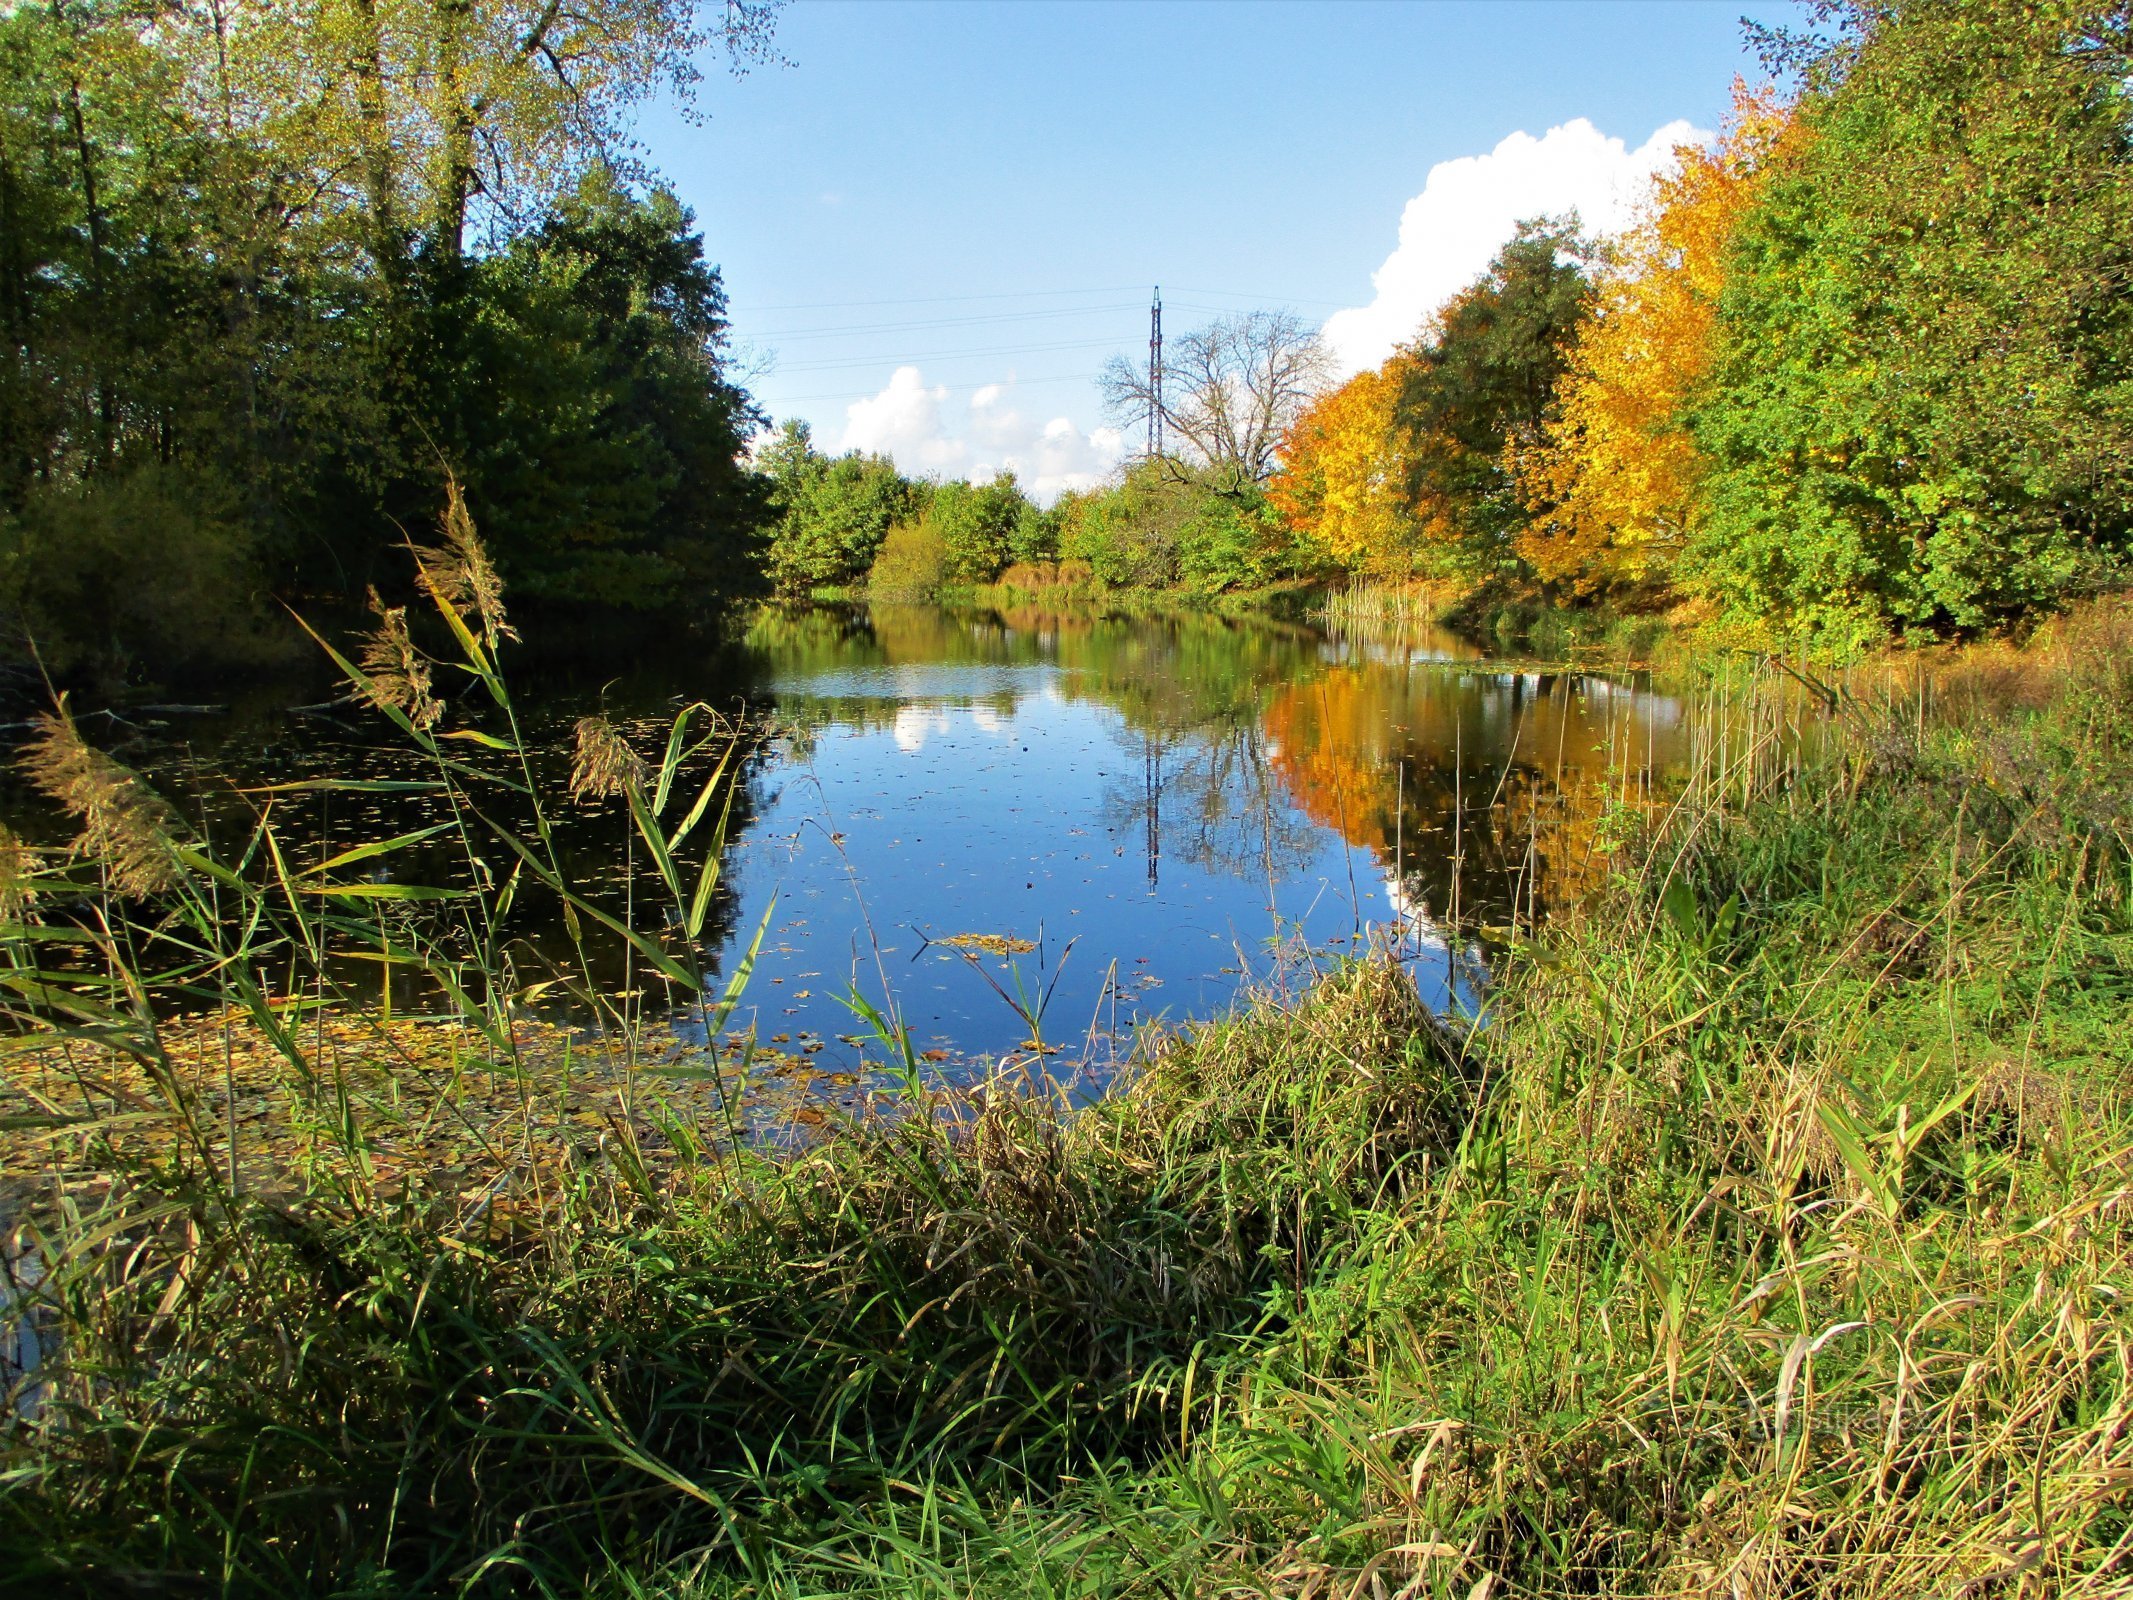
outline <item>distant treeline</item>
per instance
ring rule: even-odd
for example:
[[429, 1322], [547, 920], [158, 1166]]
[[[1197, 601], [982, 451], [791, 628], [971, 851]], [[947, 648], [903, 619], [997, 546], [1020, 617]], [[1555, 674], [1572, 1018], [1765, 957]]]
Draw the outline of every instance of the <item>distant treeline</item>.
[[1789, 99], [1743, 91], [1718, 148], [1688, 150], [1628, 235], [1593, 246], [1569, 222], [1535, 222], [1391, 360], [1317, 399], [1290, 428], [1271, 496], [1290, 525], [1344, 569], [1368, 578], [1449, 580], [1651, 608], [1683, 604], [1722, 628], [1813, 633], [1837, 643], [1998, 627], [2124, 577], [2133, 505], [2133, 29], [2125, 5], [2092, 0], [1849, 0], [1815, 8], [1818, 32], [1764, 34], [1765, 59], [1797, 90]]
[[1260, 483], [1210, 464], [1173, 458], [1134, 462], [1104, 486], [1062, 494], [1049, 509], [1036, 506], [1010, 471], [982, 483], [907, 479], [887, 457], [855, 452], [833, 457], [816, 450], [806, 424], [789, 421], [758, 457], [774, 510], [768, 553], [768, 572], [777, 593], [800, 598], [828, 588], [864, 588], [877, 597], [934, 598], [949, 590], [998, 582], [1013, 586], [1164, 590], [1206, 595], [1278, 582], [1323, 565], [1275, 514]]
[[761, 489], [741, 458], [758, 418], [723, 368], [724, 296], [687, 210], [617, 161], [623, 112], [653, 86], [689, 78], [692, 55], [721, 39], [739, 63], [767, 41], [764, 6], [730, 5], [707, 36], [689, 3], [393, 6], [326, 0], [288, 9], [253, 0], [144, 5], [108, 0], [51, 0], [0, 14], [0, 599], [11, 657], [30, 639], [59, 672], [162, 676], [274, 650], [289, 632], [271, 603], [354, 604], [408, 570], [391, 545], [430, 538], [448, 475], [457, 477], [516, 595], [633, 612], [679, 609], [756, 582]]
[[1005, 480], [983, 489], [906, 483], [885, 459], [821, 457], [795, 427], [763, 458], [774, 483], [773, 579], [787, 593], [862, 582], [883, 593], [995, 580], [1215, 592], [1293, 582], [1421, 583], [1446, 594], [1674, 614], [1739, 638], [1812, 637], [1831, 647], [2005, 627], [2126, 579], [2133, 504], [2133, 31], [2124, 6], [2092, 0], [1842, 0], [1815, 8], [1811, 32], [1762, 31], [1757, 42], [1785, 90], [1736, 88], [1736, 109], [1715, 147], [1687, 147], [1625, 235], [1594, 241], [1573, 217], [1530, 220], [1483, 273], [1380, 366], [1335, 385], [1316, 333], [1278, 312], [1229, 318], [1172, 342], [1160, 397], [1133, 363], [1115, 360], [1102, 379], [1114, 418], [1131, 434], [1159, 407], [1167, 448], [1043, 512]]

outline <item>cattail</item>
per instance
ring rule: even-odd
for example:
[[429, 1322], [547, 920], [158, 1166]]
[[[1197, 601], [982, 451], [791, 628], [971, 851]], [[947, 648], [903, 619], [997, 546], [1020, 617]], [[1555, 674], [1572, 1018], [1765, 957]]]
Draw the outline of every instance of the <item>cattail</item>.
[[405, 607], [386, 607], [373, 586], [369, 593], [370, 609], [381, 619], [379, 628], [364, 639], [359, 659], [368, 682], [357, 687], [381, 709], [400, 711], [419, 729], [432, 728], [442, 715], [444, 705], [432, 694], [431, 663], [414, 647], [408, 627]]
[[0, 921], [11, 924], [23, 921], [36, 894], [34, 882], [38, 867], [37, 854], [4, 824], [0, 824]]
[[587, 716], [576, 723], [576, 748], [570, 782], [570, 796], [581, 801], [617, 795], [643, 783], [647, 770], [645, 762], [633, 751], [615, 726], [605, 716]]
[[168, 806], [136, 773], [85, 743], [62, 700], [55, 713], [36, 718], [37, 731], [21, 761], [26, 773], [37, 787], [83, 824], [73, 849], [102, 863], [111, 886], [125, 895], [147, 896], [174, 886], [179, 875], [170, 848], [177, 821]]
[[420, 582], [435, 599], [459, 612], [471, 609], [479, 616], [485, 644], [493, 652], [500, 640], [519, 637], [506, 621], [501, 580], [480, 541], [457, 478], [447, 478], [447, 504], [440, 520], [441, 547], [414, 547]]

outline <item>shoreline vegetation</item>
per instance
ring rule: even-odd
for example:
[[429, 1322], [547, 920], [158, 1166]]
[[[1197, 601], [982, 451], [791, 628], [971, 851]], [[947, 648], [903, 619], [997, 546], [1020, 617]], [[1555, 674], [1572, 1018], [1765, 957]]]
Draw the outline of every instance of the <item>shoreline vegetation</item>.
[[[713, 982], [688, 943], [714, 891], [737, 747], [732, 730], [685, 709], [654, 757], [597, 716], [580, 723], [572, 793], [617, 808], [667, 884], [668, 913], [610, 905], [554, 861], [496, 653], [512, 626], [472, 528], [446, 527], [419, 577], [457, 660], [423, 658], [395, 611], [342, 669], [374, 709], [431, 758], [475, 859], [516, 858], [466, 891], [375, 878], [407, 838], [354, 847], [308, 869], [263, 806], [248, 840], [203, 840], [57, 712], [42, 725], [31, 774], [84, 831], [65, 856], [8, 845], [11, 1146], [7, 1261], [14, 1374], [0, 1497], [0, 1564], [54, 1593], [200, 1584], [222, 1593], [659, 1595], [1344, 1593], [2118, 1594], [2126, 1578], [2133, 1397], [2121, 1295], [2132, 1263], [2133, 619], [2122, 599], [2077, 608], [2019, 649], [1981, 644], [1939, 662], [1927, 697], [1913, 655], [1814, 690], [1775, 670], [1741, 676], [1679, 791], [1624, 810], [1616, 868], [1591, 903], [1511, 934], [1480, 1017], [1432, 1014], [1396, 962], [1368, 955], [1148, 1049], [1108, 1097], [1073, 1111], [1027, 1068], [958, 1089], [927, 1080], [884, 993], [851, 997], [904, 1086], [856, 1115], [829, 1110], [796, 1144], [747, 1138], [719, 1068], [647, 1053], [655, 1016], [699, 1006], [714, 1038], [748, 970]], [[574, 938], [619, 946], [643, 976], [571, 997], [595, 1014], [576, 1103], [560, 1093], [500, 943], [514, 896], [548, 892], [572, 908]], [[363, 952], [449, 1002], [451, 1059], [411, 1048], [336, 975]], [[256, 1095], [216, 1021], [166, 1022], [173, 997], [245, 1019], [283, 1092]], [[522, 836], [495, 823], [494, 789], [519, 782], [537, 809]], [[438, 1161], [409, 1128], [490, 1158]]]

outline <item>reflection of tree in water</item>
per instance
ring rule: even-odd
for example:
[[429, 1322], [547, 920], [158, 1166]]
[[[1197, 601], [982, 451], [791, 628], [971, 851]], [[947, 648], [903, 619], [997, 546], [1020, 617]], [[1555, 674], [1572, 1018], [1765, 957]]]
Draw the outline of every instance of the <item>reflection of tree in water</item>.
[[1096, 701], [1117, 710], [1130, 727], [1162, 735], [1180, 734], [1222, 717], [1255, 717], [1273, 691], [1320, 668], [1322, 638], [1316, 630], [1272, 621], [1201, 615], [1134, 617], [1017, 608], [1005, 611], [905, 605], [767, 611], [747, 637], [769, 677], [789, 686], [778, 691], [781, 709], [837, 718], [860, 717], [863, 697], [793, 691], [807, 681], [884, 667], [1051, 666], [1061, 670], [1060, 691], [1069, 698]]
[[1501, 923], [1571, 901], [1593, 886], [1606, 868], [1595, 830], [1611, 802], [1647, 795], [1654, 773], [1680, 754], [1678, 706], [1623, 685], [1589, 676], [1409, 667], [1403, 664], [1353, 663], [1276, 694], [1265, 719], [1275, 765], [1296, 803], [1320, 823], [1375, 851], [1406, 880], [1399, 898], [1415, 912], [1436, 920]]
[[1103, 805], [1104, 824], [1121, 838], [1139, 838], [1153, 880], [1163, 859], [1177, 860], [1205, 870], [1247, 879], [1263, 879], [1269, 886], [1297, 872], [1317, 853], [1318, 826], [1294, 806], [1269, 758], [1257, 719], [1224, 719], [1170, 738], [1140, 735], [1141, 773], [1106, 784]]

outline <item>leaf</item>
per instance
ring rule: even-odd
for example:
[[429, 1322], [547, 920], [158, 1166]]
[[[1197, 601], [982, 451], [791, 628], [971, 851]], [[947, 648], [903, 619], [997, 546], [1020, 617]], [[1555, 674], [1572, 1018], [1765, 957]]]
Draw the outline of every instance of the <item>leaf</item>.
[[356, 846], [300, 873], [300, 877], [316, 876], [355, 862], [388, 854], [451, 829], [454, 823], [443, 822], [389, 839]]
[[1893, 1220], [1901, 1213], [1901, 1189], [1880, 1169], [1868, 1147], [1872, 1135], [1847, 1111], [1827, 1099], [1816, 1104], [1816, 1116], [1835, 1144], [1848, 1170], [1874, 1200], [1884, 1216]]

